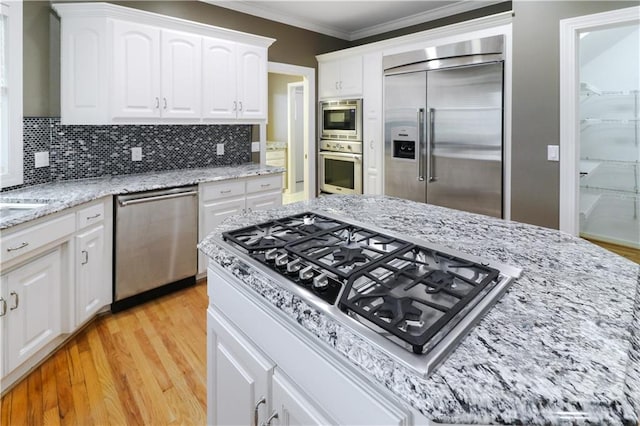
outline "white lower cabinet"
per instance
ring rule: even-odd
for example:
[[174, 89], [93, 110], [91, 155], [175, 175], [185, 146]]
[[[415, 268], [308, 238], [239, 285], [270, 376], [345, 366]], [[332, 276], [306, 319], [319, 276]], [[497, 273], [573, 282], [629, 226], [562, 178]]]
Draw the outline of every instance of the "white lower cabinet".
[[5, 337], [2, 342], [3, 362], [4, 360], [3, 376], [17, 367], [61, 334], [62, 327], [61, 296], [61, 290], [63, 275], [61, 248], [57, 248], [52, 251], [13, 270], [2, 276], [2, 287], [0, 303], [0, 314], [2, 321], [2, 330]]
[[[204, 239], [207, 235], [218, 227], [223, 220], [230, 216], [257, 210], [264, 210], [282, 205], [282, 173], [248, 178], [232, 179], [216, 182], [199, 184], [199, 240]], [[199, 253], [198, 268], [198, 275], [206, 273], [206, 257]]]
[[105, 232], [103, 224], [76, 235], [76, 324], [81, 324], [91, 317], [101, 308], [110, 302], [111, 287], [105, 283], [105, 271], [106, 267], [104, 258], [105, 238]]
[[243, 284], [239, 284], [231, 274], [212, 263], [208, 269], [208, 293], [209, 297], [207, 349], [208, 387], [208, 423], [214, 425], [240, 424], [247, 425], [414, 425], [413, 412], [385, 390], [371, 384], [345, 360], [318, 342], [296, 323], [267, 303]]

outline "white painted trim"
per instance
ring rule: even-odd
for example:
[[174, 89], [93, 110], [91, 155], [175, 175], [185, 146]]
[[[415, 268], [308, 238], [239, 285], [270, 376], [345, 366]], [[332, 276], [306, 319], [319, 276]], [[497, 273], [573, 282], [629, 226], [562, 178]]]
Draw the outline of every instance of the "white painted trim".
[[387, 50], [397, 49], [402, 50], [404, 46], [419, 43], [423, 43], [458, 35], [465, 35], [472, 32], [498, 27], [511, 24], [512, 20], [512, 13], [508, 11], [502, 13], [436, 28], [376, 42], [328, 53], [317, 55], [316, 58], [319, 62], [324, 62], [351, 57], [368, 53], [383, 51], [388, 54]]
[[0, 175], [0, 187], [4, 188], [11, 186], [23, 184], [23, 12], [23, 5], [22, 0], [2, 0], [2, 13], [9, 17], [9, 24], [7, 54], [8, 52], [7, 67], [9, 85], [8, 90], [8, 105], [9, 113], [8, 117], [9, 127], [8, 168], [7, 173]]
[[[304, 83], [302, 82], [287, 83], [287, 118], [288, 122], [287, 129], [287, 141], [288, 145], [286, 162], [287, 161], [288, 180], [287, 184], [289, 193], [295, 192], [296, 186], [296, 177], [298, 173], [296, 158], [298, 154], [298, 147], [291, 144], [295, 130], [295, 122], [294, 118], [296, 93], [301, 89], [304, 97]], [[309, 168], [308, 162], [303, 161], [304, 168]], [[303, 171], [303, 179], [308, 172]]]
[[630, 7], [606, 12], [560, 20], [560, 149], [560, 175], [559, 226], [560, 230], [575, 235], [579, 234], [579, 125], [579, 83], [578, 43], [580, 31], [592, 30], [626, 22], [640, 22], [640, 7]]
[[[305, 171], [304, 184], [305, 199], [311, 199], [316, 197], [316, 118], [316, 82], [315, 69], [307, 67], [281, 63], [272, 62], [268, 62], [268, 72], [288, 75], [303, 76], [305, 111], [305, 127], [308, 131], [305, 135], [306, 161], [308, 166]], [[261, 140], [261, 162], [263, 165], [266, 158], [265, 149], [266, 135]]]
[[280, 10], [274, 11], [268, 7], [268, 2], [249, 2], [236, 0], [232, 1], [226, 0], [199, 0], [206, 3], [277, 22], [316, 32], [345, 40], [352, 41], [371, 36], [407, 27], [466, 12], [499, 3], [503, 0], [475, 1], [461, 1], [434, 9], [359, 29], [354, 31], [346, 31], [336, 26], [328, 26], [300, 16], [284, 13]]
[[181, 31], [216, 38], [230, 39], [239, 42], [264, 47], [269, 47], [275, 39], [210, 25], [164, 15], [106, 3], [55, 3], [51, 6], [61, 18], [77, 18], [84, 19], [90, 17], [97, 17], [112, 18]]

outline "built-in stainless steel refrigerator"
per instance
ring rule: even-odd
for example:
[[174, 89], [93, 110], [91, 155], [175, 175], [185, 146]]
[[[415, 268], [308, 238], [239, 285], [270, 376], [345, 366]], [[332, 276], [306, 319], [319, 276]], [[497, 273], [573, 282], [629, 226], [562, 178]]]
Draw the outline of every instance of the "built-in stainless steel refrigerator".
[[503, 217], [503, 36], [486, 38], [384, 57], [385, 147], [385, 194], [402, 198], [498, 217]]

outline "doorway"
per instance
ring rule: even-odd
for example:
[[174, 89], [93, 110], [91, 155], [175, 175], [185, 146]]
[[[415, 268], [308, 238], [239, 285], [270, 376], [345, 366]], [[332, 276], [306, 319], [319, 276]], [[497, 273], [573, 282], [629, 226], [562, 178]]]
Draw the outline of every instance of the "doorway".
[[561, 100], [560, 229], [582, 237], [640, 263], [640, 119], [640, 30], [640, 7], [635, 7], [561, 21]]
[[266, 127], [265, 164], [286, 168], [283, 179], [283, 204], [306, 200], [316, 197], [315, 138], [315, 91], [310, 89], [315, 88], [315, 70], [311, 68], [269, 62], [268, 72], [269, 92], [269, 120]]

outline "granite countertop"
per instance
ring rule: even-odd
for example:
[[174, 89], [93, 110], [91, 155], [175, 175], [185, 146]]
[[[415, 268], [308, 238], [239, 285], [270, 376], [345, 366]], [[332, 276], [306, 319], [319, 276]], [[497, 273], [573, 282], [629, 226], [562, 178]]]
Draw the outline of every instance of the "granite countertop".
[[239, 285], [246, 285], [264, 297], [266, 301], [290, 317], [380, 386], [385, 387], [435, 422], [453, 423], [544, 424], [637, 424], [640, 413], [640, 266], [586, 241], [555, 230], [382, 196], [329, 196], [306, 202], [293, 204], [269, 211], [235, 216], [222, 223], [216, 233], [310, 210], [323, 211], [502, 263], [522, 268], [522, 275], [444, 362], [427, 379], [417, 376], [341, 325], [288, 292], [266, 276], [217, 244], [210, 234], [199, 246], [204, 253], [238, 278]]
[[250, 163], [236, 166], [184, 169], [137, 174], [112, 176], [71, 181], [62, 181], [33, 186], [11, 191], [0, 193], [0, 202], [45, 202], [45, 206], [10, 215], [0, 215], [0, 230], [2, 230], [106, 196], [188, 185], [221, 180], [279, 173], [285, 170], [280, 167], [262, 166], [258, 164]]

